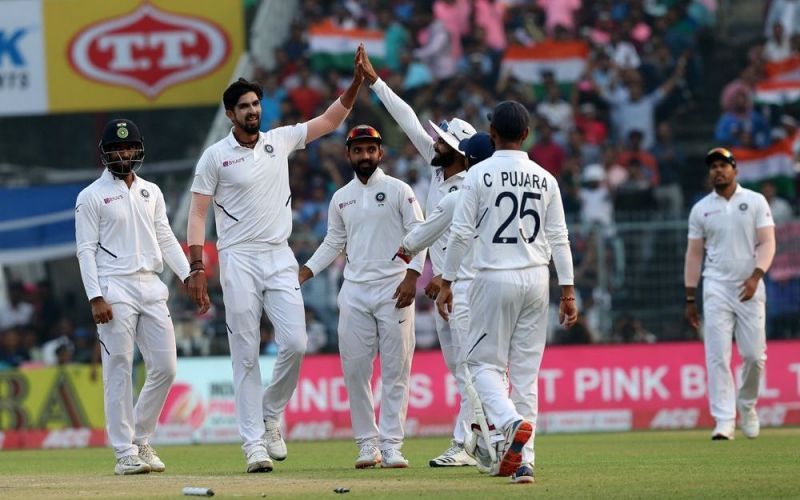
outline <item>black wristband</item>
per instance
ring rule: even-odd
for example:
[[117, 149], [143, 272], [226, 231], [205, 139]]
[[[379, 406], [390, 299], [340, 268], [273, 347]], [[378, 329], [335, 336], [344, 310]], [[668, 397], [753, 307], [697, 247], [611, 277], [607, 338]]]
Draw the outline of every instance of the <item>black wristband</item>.
[[695, 303], [696, 301], [697, 300], [693, 297], [687, 297], [686, 299], [686, 303]]

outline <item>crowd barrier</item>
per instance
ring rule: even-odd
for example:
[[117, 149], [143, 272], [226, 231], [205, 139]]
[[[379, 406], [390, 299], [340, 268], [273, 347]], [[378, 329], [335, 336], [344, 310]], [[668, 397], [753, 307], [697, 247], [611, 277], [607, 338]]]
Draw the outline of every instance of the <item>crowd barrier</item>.
[[[707, 428], [714, 424], [708, 412], [704, 358], [702, 343], [684, 343], [568, 346], [547, 347], [540, 375], [538, 433]], [[0, 373], [0, 449], [104, 446], [101, 376], [90, 366], [72, 365], [64, 367], [28, 368]], [[230, 358], [223, 357], [179, 359], [176, 379], [161, 415], [155, 444], [239, 443], [235, 420]], [[288, 440], [334, 439], [351, 437], [348, 402], [338, 355], [313, 355], [303, 361], [298, 388], [285, 413], [285, 435]], [[412, 370], [407, 426], [408, 436], [448, 435], [451, 431], [459, 400], [454, 379], [447, 370], [439, 351], [415, 352]], [[763, 426], [800, 425], [800, 341], [770, 341], [758, 412]], [[259, 366], [266, 383], [271, 373], [274, 358], [262, 357]], [[380, 400], [379, 365], [376, 361], [373, 383], [376, 406]], [[739, 367], [738, 355], [734, 354], [734, 366]], [[137, 380], [141, 385], [142, 371], [137, 371]]]

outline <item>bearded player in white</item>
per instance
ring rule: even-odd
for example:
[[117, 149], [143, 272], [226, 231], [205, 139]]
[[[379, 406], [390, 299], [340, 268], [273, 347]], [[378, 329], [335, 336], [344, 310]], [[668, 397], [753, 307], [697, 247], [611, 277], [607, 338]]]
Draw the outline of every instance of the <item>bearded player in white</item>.
[[[730, 440], [734, 438], [735, 421], [738, 407], [741, 429], [747, 438], [758, 437], [760, 427], [756, 406], [761, 378], [766, 358], [765, 306], [766, 294], [762, 278], [768, 270], [775, 254], [775, 229], [768, 202], [763, 195], [741, 187], [737, 182], [736, 160], [726, 148], [714, 148], [706, 156], [706, 163], [714, 190], [695, 204], [690, 213], [688, 240], [685, 264], [686, 318], [693, 328], [700, 328], [700, 318], [696, 303], [696, 293], [702, 270], [704, 323], [703, 334], [708, 377], [708, 392], [711, 414], [717, 423], [712, 432], [712, 440]], [[737, 396], [731, 366], [732, 340], [734, 336], [742, 361], [741, 385]], [[702, 267], [704, 250], [706, 263]]]
[[[189, 264], [169, 225], [163, 196], [158, 186], [139, 177], [136, 172], [144, 160], [144, 141], [136, 125], [130, 120], [116, 119], [105, 126], [100, 144], [101, 159], [106, 168], [100, 177], [80, 193], [76, 202], [76, 244], [81, 275], [101, 343], [105, 416], [108, 438], [117, 459], [115, 474], [122, 475], [164, 471], [166, 466], [149, 443], [176, 372], [176, 350], [174, 329], [167, 306], [168, 288], [158, 277], [165, 261], [182, 282], [189, 277]], [[139, 347], [145, 363], [146, 380], [134, 407], [131, 373], [135, 343]]]
[[[425, 130], [411, 107], [392, 91], [384, 81], [380, 79], [372, 66], [365, 51], [360, 66], [372, 89], [427, 163], [434, 167], [425, 208], [426, 216], [432, 214], [440, 201], [450, 192], [458, 190], [465, 174], [465, 165], [463, 145], [476, 131], [470, 124], [457, 118], [439, 125], [429, 122], [439, 138], [435, 141]], [[469, 425], [472, 420], [470, 406], [465, 395], [465, 376], [462, 370], [458, 370], [458, 357], [462, 347], [448, 322], [437, 316], [435, 324], [440, 345], [447, 367], [456, 379], [461, 399], [460, 409], [454, 428], [451, 446], [439, 456], [429, 461], [430, 467], [443, 467], [475, 465], [475, 461], [464, 452], [464, 442], [469, 432]], [[444, 252], [449, 234], [449, 227], [436, 242], [428, 247], [434, 275], [425, 290], [427, 297], [436, 299], [441, 283]]]
[[[260, 132], [262, 90], [258, 84], [241, 79], [230, 85], [223, 95], [226, 114], [233, 124], [230, 135], [206, 149], [198, 163], [194, 180], [187, 234], [192, 274], [189, 280], [189, 292], [199, 304], [207, 288], [202, 258], [207, 210], [213, 199], [217, 232], [221, 282], [232, 361], [236, 416], [247, 462], [247, 472], [270, 472], [273, 467], [272, 459], [283, 460], [288, 454], [280, 430], [282, 414], [296, 387], [307, 340], [304, 305], [297, 278], [298, 264], [287, 242], [292, 227], [291, 194], [289, 186], [288, 156], [314, 140], [335, 130], [345, 119], [353, 105], [363, 78], [354, 68], [355, 75], [349, 87], [323, 114], [303, 123]], [[275, 327], [275, 339], [278, 349], [271, 382], [263, 392], [259, 365], [260, 321], [263, 309]]]
[[[327, 234], [321, 245], [300, 271], [298, 280], [301, 284], [326, 268], [344, 250], [346, 258], [344, 281], [338, 297], [339, 315], [338, 335], [340, 356], [350, 404], [352, 426], [359, 452], [355, 468], [373, 467], [404, 468], [409, 464], [401, 453], [408, 402], [411, 364], [415, 344], [413, 303], [416, 291], [416, 283], [424, 265], [425, 251], [421, 252], [408, 265], [401, 259], [394, 258], [397, 247], [405, 235], [423, 220], [422, 212], [409, 185], [387, 175], [378, 167], [383, 155], [380, 133], [371, 126], [361, 125], [350, 130], [346, 143], [346, 155], [355, 172], [355, 178], [335, 193], [330, 203]], [[379, 352], [381, 363], [381, 381], [380, 424], [376, 425], [371, 383], [374, 359]]]
[[[496, 106], [491, 116], [490, 134], [497, 149], [493, 156], [470, 169], [462, 186], [446, 251], [442, 287], [436, 302], [440, 313], [447, 318], [453, 311], [453, 294], [451, 288], [469, 246], [473, 244], [475, 275], [470, 291], [470, 319], [466, 358], [474, 386], [486, 410], [487, 418], [503, 431], [505, 438], [502, 454], [492, 468], [492, 475], [511, 476], [515, 483], [530, 483], [534, 481], [533, 435], [538, 410], [537, 391], [538, 372], [545, 346], [549, 300], [549, 263], [552, 255], [561, 288], [560, 321], [568, 328], [577, 320], [573, 282], [573, 267], [560, 191], [555, 178], [530, 159], [520, 146], [528, 135], [529, 113], [519, 102], [505, 101]], [[505, 377], [507, 371], [512, 390], [509, 398]]]

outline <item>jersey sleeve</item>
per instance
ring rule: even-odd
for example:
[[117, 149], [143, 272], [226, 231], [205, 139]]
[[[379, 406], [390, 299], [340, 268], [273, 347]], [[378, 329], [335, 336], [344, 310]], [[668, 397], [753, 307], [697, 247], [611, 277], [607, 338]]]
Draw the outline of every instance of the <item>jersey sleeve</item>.
[[392, 117], [401, 128], [427, 163], [430, 164], [435, 154], [434, 146], [435, 142], [425, 130], [416, 115], [413, 109], [404, 101], [382, 80], [379, 79], [370, 86]]
[[477, 170], [469, 170], [463, 182], [454, 212], [450, 235], [445, 253], [442, 278], [451, 282], [455, 280], [457, 273], [476, 231], [479, 201], [477, 187]]
[[190, 267], [186, 256], [176, 238], [168, 220], [163, 194], [157, 185], [153, 185], [156, 195], [156, 199], [154, 223], [157, 240], [160, 249], [164, 260], [170, 268], [182, 282], [190, 275]]
[[427, 217], [425, 221], [415, 226], [413, 230], [407, 234], [403, 241], [403, 247], [411, 253], [416, 253], [423, 249], [431, 246], [445, 233], [450, 226], [457, 199], [459, 192], [454, 192], [447, 194]]
[[329, 266], [342, 251], [345, 247], [347, 240], [346, 228], [337, 204], [337, 197], [334, 196], [329, 205], [327, 233], [322, 243], [305, 265], [316, 276], [322, 271]]
[[558, 277], [558, 282], [561, 286], [574, 284], [574, 271], [571, 251], [569, 243], [568, 232], [560, 189], [555, 178], [551, 178], [554, 189], [545, 213], [544, 230]]
[[759, 194], [758, 197], [758, 202], [756, 208], [756, 228], [758, 228], [774, 226], [775, 224], [771, 214], [771, 210], [767, 201], [763, 195]]
[[[403, 183], [400, 190], [401, 199], [399, 200], [403, 226], [406, 234], [410, 233], [424, 221], [422, 210], [416, 198], [412, 189], [409, 185]], [[423, 248], [409, 263], [408, 268], [416, 271], [420, 274], [422, 274], [427, 251]]]
[[287, 152], [287, 154], [297, 150], [304, 149], [306, 144], [307, 130], [307, 123], [300, 123], [295, 125], [279, 127], [268, 132], [268, 146], [271, 140], [276, 143], [271, 145]]
[[214, 161], [211, 149], [206, 149], [197, 164], [194, 179], [191, 188], [191, 192], [207, 195], [214, 195], [218, 181], [218, 167]]
[[97, 264], [95, 259], [99, 241], [99, 213], [92, 197], [83, 190], [77, 198], [75, 212], [76, 236], [77, 255], [82, 280], [88, 300], [102, 296], [98, 278]]
[[692, 209], [689, 216], [688, 239], [704, 239], [705, 237], [703, 222], [697, 204]]

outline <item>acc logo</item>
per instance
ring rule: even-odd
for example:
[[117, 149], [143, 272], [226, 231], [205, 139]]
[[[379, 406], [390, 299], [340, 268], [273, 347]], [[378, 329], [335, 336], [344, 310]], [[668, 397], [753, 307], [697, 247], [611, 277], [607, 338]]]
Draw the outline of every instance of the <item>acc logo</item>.
[[270, 154], [274, 152], [274, 148], [272, 145], [268, 144], [267, 143], [264, 147], [265, 151]]
[[145, 189], [143, 187], [140, 191], [141, 196], [146, 199], [147, 199], [150, 197], [150, 193]]
[[386, 197], [385, 193], [381, 192], [379, 192], [378, 194], [377, 192], [375, 199], [379, 202], [384, 202], [386, 198]]
[[152, 99], [169, 87], [204, 76], [218, 69], [230, 55], [231, 44], [225, 32], [210, 21], [182, 14], [167, 13], [145, 3], [132, 13], [95, 24], [77, 33], [69, 43], [68, 54], [69, 62], [78, 73], [92, 81], [131, 88]]
[[458, 187], [456, 186], [452, 186], [449, 190], [448, 192], [453, 192], [458, 190]]
[[739, 206], [740, 211], [746, 211], [748, 207], [749, 206], [745, 203], [741, 203]]

